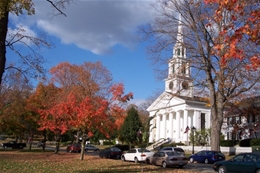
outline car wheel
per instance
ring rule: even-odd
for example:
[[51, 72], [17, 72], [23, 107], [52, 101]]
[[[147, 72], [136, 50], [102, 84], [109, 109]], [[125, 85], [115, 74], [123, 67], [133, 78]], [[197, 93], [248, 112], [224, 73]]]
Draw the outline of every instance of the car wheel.
[[260, 169], [259, 168], [256, 172], [256, 173], [260, 173]]
[[121, 159], [122, 161], [126, 161], [124, 156], [122, 156]]
[[167, 167], [167, 165], [165, 161], [162, 162], [162, 167], [165, 168]]
[[208, 164], [209, 163], [208, 159], [205, 159], [204, 162], [206, 164]]
[[134, 159], [135, 164], [136, 163], [138, 163], [138, 158], [136, 156]]
[[218, 169], [218, 173], [227, 173], [226, 168], [224, 166], [220, 166]]
[[145, 162], [146, 164], [150, 164], [150, 160], [148, 159], [146, 159]]
[[190, 158], [190, 163], [193, 163], [194, 161], [194, 159], [192, 158]]

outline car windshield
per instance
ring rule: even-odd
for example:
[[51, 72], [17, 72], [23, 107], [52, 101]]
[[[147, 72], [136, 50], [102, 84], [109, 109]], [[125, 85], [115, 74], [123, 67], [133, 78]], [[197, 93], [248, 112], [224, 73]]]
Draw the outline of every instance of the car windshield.
[[144, 152], [152, 152], [144, 148], [141, 148], [139, 149], [138, 150], [139, 153]]
[[169, 156], [180, 156], [181, 154], [177, 152], [167, 152], [165, 153]]
[[110, 151], [122, 151], [118, 148], [114, 147], [110, 149], [112, 150]]
[[184, 150], [180, 148], [174, 148], [174, 150], [180, 152], [184, 152]]

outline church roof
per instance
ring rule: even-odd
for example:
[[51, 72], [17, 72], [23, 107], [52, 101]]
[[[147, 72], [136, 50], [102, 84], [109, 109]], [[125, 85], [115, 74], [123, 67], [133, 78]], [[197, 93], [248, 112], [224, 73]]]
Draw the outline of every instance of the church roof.
[[151, 111], [163, 108], [180, 105], [183, 104], [189, 104], [206, 105], [207, 103], [207, 102], [205, 98], [194, 96], [195, 97], [182, 96], [168, 92], [164, 91], [147, 109], [147, 111]]

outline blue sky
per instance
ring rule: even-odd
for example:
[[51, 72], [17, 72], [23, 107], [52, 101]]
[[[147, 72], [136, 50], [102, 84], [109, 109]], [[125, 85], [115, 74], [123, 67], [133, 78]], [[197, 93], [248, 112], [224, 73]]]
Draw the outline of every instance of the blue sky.
[[[53, 9], [51, 9], [49, 4], [45, 1], [35, 0], [36, 15], [32, 16], [10, 16], [10, 25], [14, 30], [16, 26], [22, 25], [29, 34], [37, 36], [39, 30], [46, 32], [49, 39], [51, 39], [56, 48], [48, 49], [44, 49], [42, 54], [48, 61], [44, 66], [48, 69], [62, 62], [66, 61], [75, 64], [80, 64], [84, 62], [90, 62], [101, 61], [106, 68], [111, 71], [115, 82], [123, 82], [125, 86], [125, 92], [134, 92], [134, 99], [132, 102], [138, 104], [154, 94], [157, 90], [163, 90], [164, 86], [164, 81], [158, 81], [155, 77], [154, 68], [148, 59], [148, 55], [145, 50], [149, 43], [140, 42], [140, 36], [137, 32], [138, 27], [152, 20], [155, 15], [150, 4], [154, 1], [135, 1], [131, 0], [125, 1], [120, 0], [116, 1], [101, 0], [93, 1], [83, 0], [70, 4], [64, 11], [67, 17], [62, 16], [50, 17]], [[8, 62], [16, 60], [11, 58]]]

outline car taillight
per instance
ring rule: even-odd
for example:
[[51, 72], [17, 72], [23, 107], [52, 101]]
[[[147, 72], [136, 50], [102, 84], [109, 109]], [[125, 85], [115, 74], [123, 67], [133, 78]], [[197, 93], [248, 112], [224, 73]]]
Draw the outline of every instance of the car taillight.
[[141, 157], [145, 157], [146, 155], [145, 154], [141, 154]]
[[215, 155], [214, 154], [213, 159], [217, 159], [217, 156]]

